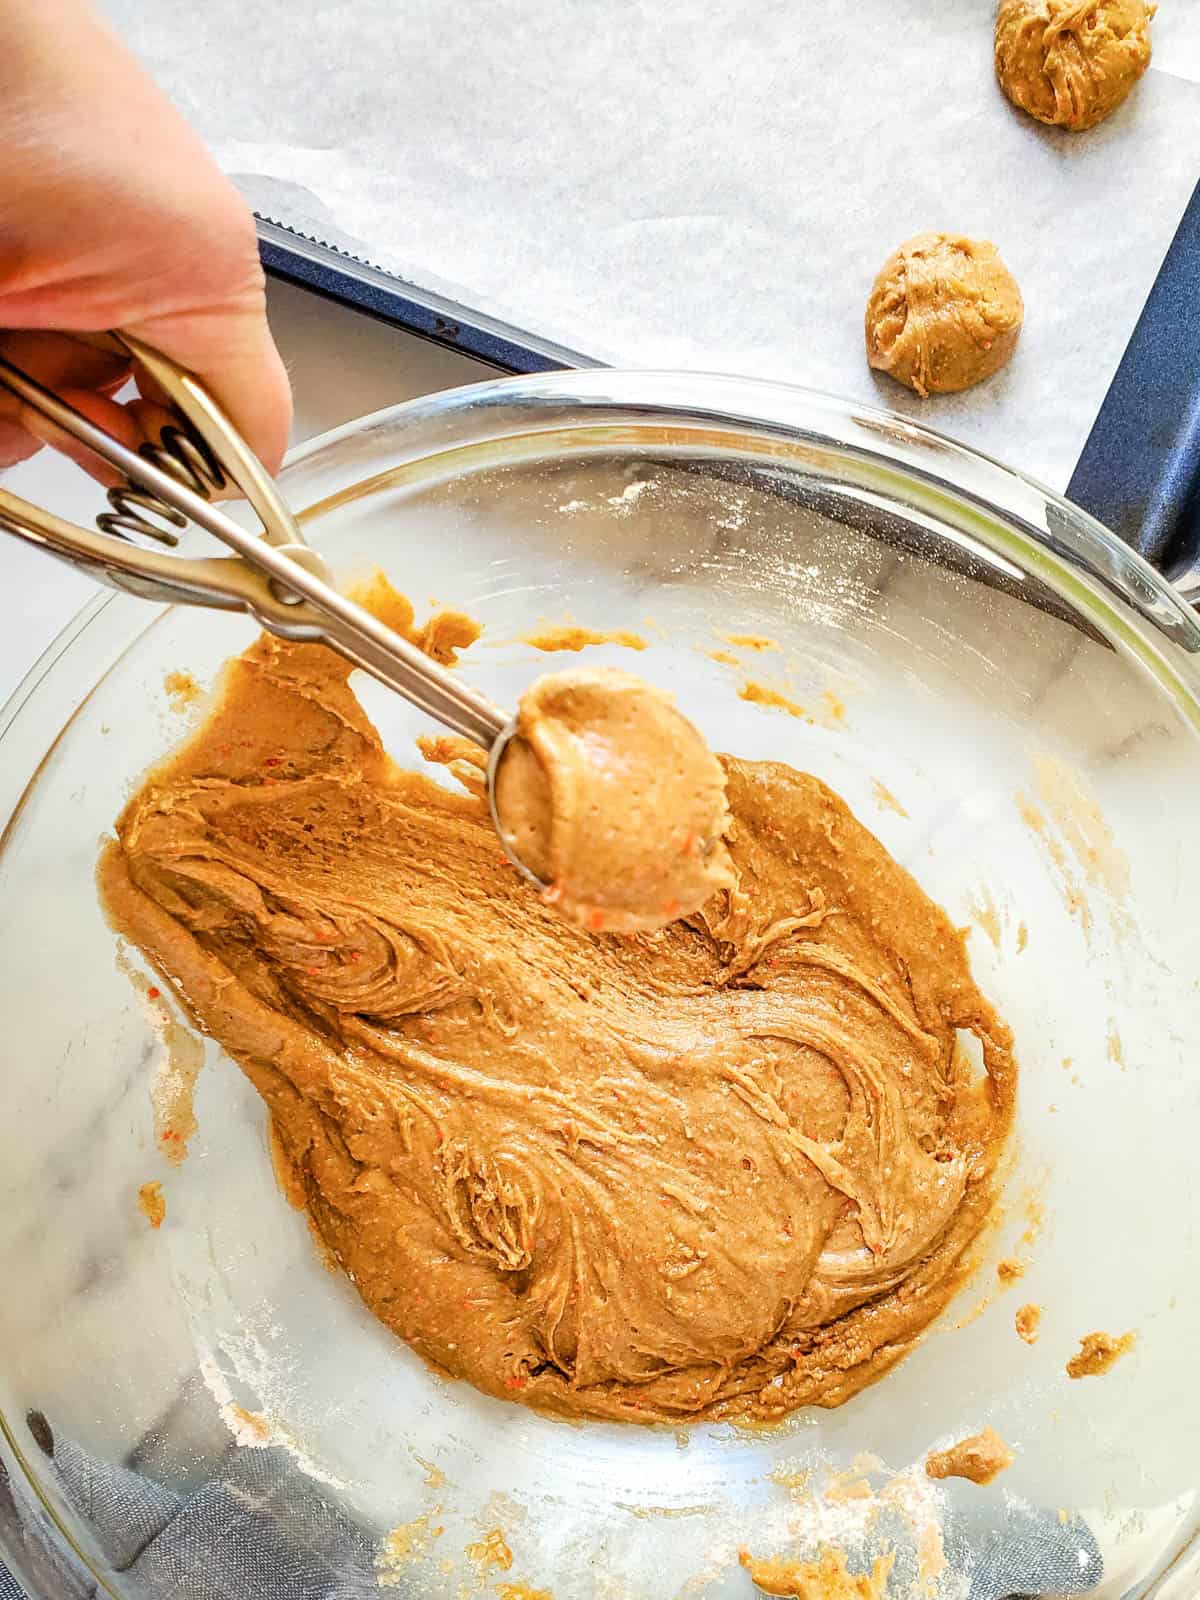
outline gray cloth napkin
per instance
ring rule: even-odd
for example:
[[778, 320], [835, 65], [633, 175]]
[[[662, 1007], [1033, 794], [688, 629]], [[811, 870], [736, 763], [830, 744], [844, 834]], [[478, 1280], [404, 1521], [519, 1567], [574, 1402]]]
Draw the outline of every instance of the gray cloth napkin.
[[[379, 1600], [371, 1539], [279, 1449], [232, 1449], [219, 1475], [185, 1498], [128, 1468], [101, 1462], [69, 1441], [55, 1441], [45, 1419], [35, 1414], [29, 1420], [34, 1437], [53, 1461], [61, 1490], [92, 1530], [114, 1572], [128, 1576], [133, 1594], [191, 1600]], [[1037, 1600], [1041, 1597], [1088, 1594], [1103, 1577], [1103, 1561], [1093, 1536], [1083, 1522], [1062, 1523], [1055, 1512], [1007, 1513], [1003, 1532], [995, 1524], [994, 1507], [965, 1491], [948, 1510], [944, 1533], [947, 1555], [954, 1566], [973, 1558], [969, 1600]], [[21, 1554], [39, 1592], [28, 1596], [0, 1562], [0, 1600], [62, 1600], [63, 1586], [54, 1579], [54, 1560], [30, 1542]]]
[[[113, 1571], [127, 1576], [132, 1594], [192, 1600], [379, 1600], [371, 1541], [322, 1490], [298, 1470], [286, 1450], [233, 1448], [222, 1464], [220, 1474], [185, 1498], [126, 1468], [101, 1462], [68, 1440], [53, 1440], [42, 1418], [30, 1418], [35, 1435], [52, 1458], [60, 1489], [90, 1528]], [[33, 1572], [28, 1548], [19, 1554], [39, 1590], [27, 1596], [8, 1570], [0, 1563], [0, 1600], [60, 1600], [61, 1588], [45, 1586], [48, 1574]]]
[[6, 1567], [0, 1562], [0, 1600], [26, 1600], [24, 1594]]

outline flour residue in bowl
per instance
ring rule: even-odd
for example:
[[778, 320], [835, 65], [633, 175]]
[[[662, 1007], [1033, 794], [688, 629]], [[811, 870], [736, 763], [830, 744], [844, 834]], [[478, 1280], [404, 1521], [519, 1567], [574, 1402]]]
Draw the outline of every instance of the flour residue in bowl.
[[1108, 1059], [1122, 1070], [1126, 1068], [1123, 1041], [1117, 1024], [1116, 1019], [1110, 1019], [1106, 1039], [1106, 1051]]
[[882, 780], [875, 777], [872, 781], [872, 791], [877, 804], [881, 809], [890, 811], [903, 818], [909, 818], [909, 813], [901, 802]]
[[204, 1042], [175, 1016], [160, 984], [154, 982], [135, 966], [119, 945], [116, 956], [117, 965], [142, 998], [144, 1013], [159, 1046], [152, 1073], [151, 1090], [155, 1140], [161, 1153], [174, 1165], [180, 1165], [186, 1157], [189, 1142], [198, 1129], [194, 1108], [195, 1084], [204, 1062]]
[[376, 1554], [374, 1564], [378, 1584], [384, 1588], [399, 1588], [409, 1580], [413, 1566], [427, 1554], [434, 1541], [442, 1537], [445, 1530], [441, 1524], [432, 1522], [429, 1514], [424, 1514], [409, 1522], [397, 1525], [386, 1534]]
[[1098, 906], [1103, 906], [1114, 933], [1121, 937], [1131, 930], [1127, 903], [1131, 884], [1129, 860], [1118, 844], [1104, 813], [1078, 774], [1059, 759], [1039, 753], [1033, 757], [1037, 801], [1021, 790], [1015, 798], [1020, 816], [1044, 848], [1058, 880], [1065, 903], [1087, 936], [1092, 934]]
[[[348, 1491], [350, 1484], [323, 1468], [285, 1417], [296, 1404], [293, 1379], [289, 1376], [290, 1357], [284, 1352], [270, 1352], [258, 1328], [246, 1324], [223, 1338], [219, 1353], [207, 1347], [200, 1350], [197, 1368], [222, 1420], [236, 1444], [246, 1449], [283, 1448], [307, 1477], [343, 1493]], [[237, 1381], [242, 1391], [259, 1396], [258, 1408], [243, 1404], [235, 1395], [232, 1379]]]
[[1128, 895], [1130, 884], [1129, 860], [1117, 845], [1111, 828], [1100, 807], [1077, 773], [1056, 758], [1039, 754], [1034, 760], [1039, 798], [1083, 872], [1088, 882], [1103, 889], [1115, 899], [1122, 900]]
[[631, 481], [618, 493], [590, 499], [578, 498], [560, 503], [557, 508], [560, 514], [573, 515], [583, 512], [594, 512], [609, 515], [627, 516], [635, 509], [645, 493], [655, 487], [655, 480], [638, 478]]
[[494, 1567], [505, 1572], [510, 1571], [513, 1564], [513, 1554], [500, 1527], [493, 1527], [487, 1531], [481, 1540], [470, 1543], [466, 1546], [465, 1554], [482, 1572]]
[[996, 950], [1000, 950], [1002, 930], [1001, 913], [987, 885], [980, 885], [969, 898], [968, 905], [972, 920], [987, 936]]
[[[933, 1600], [947, 1566], [942, 1530], [945, 1491], [925, 1473], [923, 1460], [891, 1473], [877, 1455], [862, 1451], [840, 1469], [825, 1469], [798, 1459], [781, 1461], [769, 1475], [786, 1492], [787, 1500], [757, 1517], [757, 1548], [778, 1566], [761, 1568], [780, 1580], [798, 1571], [810, 1585], [817, 1582], [826, 1550], [841, 1556], [848, 1570], [827, 1575], [834, 1588], [781, 1589], [782, 1594], [853, 1596], [875, 1593], [869, 1586], [880, 1554], [894, 1558], [882, 1593], [889, 1600]], [[845, 1588], [846, 1579], [860, 1587]], [[816, 1574], [811, 1570], [816, 1551]], [[798, 1547], [800, 1556], [788, 1553]]]

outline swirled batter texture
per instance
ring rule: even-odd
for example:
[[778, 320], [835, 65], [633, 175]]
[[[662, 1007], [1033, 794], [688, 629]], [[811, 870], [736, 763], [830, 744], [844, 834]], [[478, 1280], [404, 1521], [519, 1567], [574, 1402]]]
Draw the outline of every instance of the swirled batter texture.
[[[1009, 1035], [971, 979], [960, 934], [831, 791], [780, 764], [725, 760], [734, 882], [694, 915], [652, 935], [596, 934], [556, 915], [505, 862], [481, 800], [394, 767], [350, 690], [346, 666], [323, 648], [263, 639], [231, 666], [211, 719], [129, 802], [100, 866], [108, 912], [255, 1083], [313, 1222], [371, 1310], [435, 1366], [495, 1395], [570, 1414], [637, 1420], [777, 1416], [802, 1403], [836, 1405], [897, 1361], [953, 1293], [989, 1207], [996, 1158], [1011, 1117], [1014, 1081]], [[977, 1035], [987, 1071], [972, 1068], [955, 1030]]]
[[1013, 103], [1040, 121], [1079, 132], [1093, 127], [1113, 112], [1125, 99], [1150, 64], [1152, 52], [1149, 25], [1157, 7], [1142, 0], [1001, 0], [996, 15], [994, 55], [996, 74], [1002, 90]]
[[1014, 354], [1023, 320], [1023, 302], [1017, 283], [990, 241], [934, 232], [914, 236], [894, 251], [877, 274], [865, 313], [865, 333], [869, 364], [926, 397], [931, 394], [957, 392], [993, 376]]
[[518, 859], [548, 886], [546, 898], [559, 912], [594, 931], [649, 932], [699, 910], [718, 889], [733, 887], [734, 877], [724, 839], [728, 824], [725, 772], [697, 730], [680, 712], [669, 694], [619, 669], [581, 667], [537, 679], [521, 697], [515, 737], [499, 762], [496, 779], [497, 815]]

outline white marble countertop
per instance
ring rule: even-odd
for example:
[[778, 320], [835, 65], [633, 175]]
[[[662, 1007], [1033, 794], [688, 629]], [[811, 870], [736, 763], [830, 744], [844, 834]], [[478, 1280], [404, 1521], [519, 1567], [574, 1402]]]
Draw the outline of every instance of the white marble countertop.
[[[494, 370], [293, 286], [273, 281], [269, 288], [271, 322], [292, 378], [295, 397], [294, 444], [362, 415], [423, 394], [495, 376]], [[97, 590], [93, 581], [9, 538], [0, 538], [0, 593], [3, 597], [3, 626], [0, 630], [0, 705], [59, 631]], [[102, 505], [101, 491], [70, 463], [45, 449], [38, 456], [3, 475], [6, 488], [88, 526]]]

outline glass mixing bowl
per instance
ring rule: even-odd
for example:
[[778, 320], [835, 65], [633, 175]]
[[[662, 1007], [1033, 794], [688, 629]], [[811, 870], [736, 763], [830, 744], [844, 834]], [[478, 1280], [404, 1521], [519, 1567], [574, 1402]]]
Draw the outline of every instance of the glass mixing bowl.
[[[204, 683], [253, 636], [248, 620], [110, 598], [90, 606], [34, 670], [5, 712], [0, 770], [0, 1002], [6, 1026], [0, 1227], [0, 1515], [12, 1564], [44, 1600], [106, 1591], [125, 1600], [468, 1594], [641, 1597], [750, 1595], [736, 1552], [808, 1555], [830, 1540], [859, 1567], [885, 1546], [896, 1553], [889, 1595], [994, 1597], [1084, 1586], [1102, 1597], [1193, 1597], [1200, 1585], [1195, 1360], [1200, 1347], [1200, 1071], [1200, 858], [1193, 831], [1200, 788], [1200, 625], [1165, 582], [1085, 515], [1030, 481], [903, 420], [783, 387], [713, 378], [595, 372], [491, 382], [379, 413], [301, 449], [282, 480], [313, 539], [343, 576], [380, 564], [416, 602], [462, 606], [486, 625], [461, 669], [503, 704], [549, 664], [520, 637], [544, 619], [643, 633], [646, 650], [593, 649], [671, 688], [718, 749], [787, 761], [830, 782], [970, 934], [976, 977], [1014, 1029], [1023, 1077], [1006, 1208], [966, 1290], [912, 1356], [839, 1411], [805, 1411], [775, 1430], [566, 1425], [439, 1379], [363, 1310], [349, 1282], [329, 1272], [273, 1178], [262, 1106], [234, 1066], [209, 1044], [195, 1095], [199, 1128], [181, 1167], [165, 1164], [152, 1137], [155, 1076], [188, 1070], [188, 1037], [162, 1026], [97, 907], [92, 874], [99, 844], [139, 775], [188, 725], [163, 688], [169, 672]], [[987, 1424], [1011, 1443], [1017, 1463], [990, 1489], [924, 1477], [924, 1453]], [[1092, 1330], [1137, 1331], [1137, 1345], [1106, 1377], [1070, 1381], [1065, 1363]], [[362, 692], [394, 752], [415, 762], [416, 713], [369, 682]], [[156, 1233], [137, 1210], [139, 1186], [162, 1181], [168, 1216]], [[1044, 1308], [1038, 1343], [1018, 1339], [1013, 1314], [1024, 1301]], [[779, 648], [756, 653], [729, 643], [727, 633], [768, 635]], [[501, 1530], [512, 1566], [488, 1565], [485, 1535]], [[1024, 1262], [1024, 1278], [1005, 1289], [995, 1269], [1002, 1257]], [[756, 680], [801, 712], [741, 697]]]

